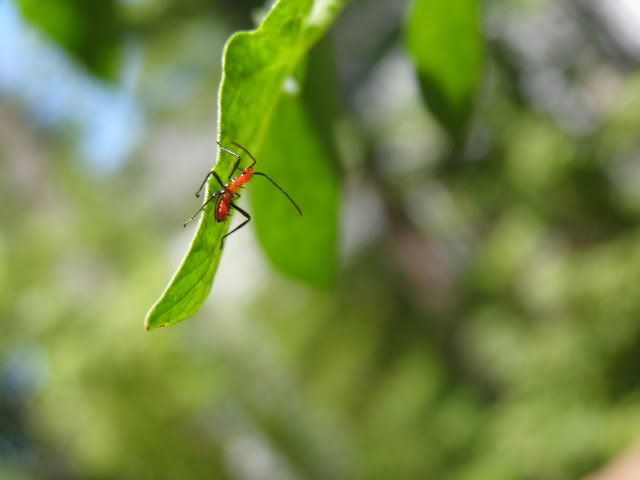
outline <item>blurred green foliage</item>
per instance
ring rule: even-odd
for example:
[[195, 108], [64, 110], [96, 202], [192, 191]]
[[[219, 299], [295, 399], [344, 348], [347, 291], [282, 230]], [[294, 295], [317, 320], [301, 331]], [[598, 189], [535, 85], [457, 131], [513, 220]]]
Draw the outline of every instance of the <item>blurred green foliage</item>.
[[118, 0], [106, 0], [98, 2], [88, 2], [81, 0], [53, 0], [44, 2], [37, 0], [19, 0], [18, 3], [25, 18], [37, 26], [48, 36], [84, 64], [92, 73], [113, 80], [119, 69], [123, 38], [122, 20], [119, 16]]
[[446, 128], [450, 130], [454, 137], [461, 136], [466, 125], [475, 91], [482, 74], [484, 43], [481, 33], [480, 1], [474, 0], [461, 0], [454, 2], [447, 0], [415, 0], [408, 16], [406, 31], [407, 48], [413, 58], [420, 76], [420, 82], [428, 106]]
[[[287, 68], [276, 62], [277, 79], [225, 82], [239, 96], [220, 110], [224, 141], [237, 140], [258, 152], [260, 164], [302, 202], [307, 239], [286, 199], [254, 182], [247, 187], [258, 242], [247, 228], [228, 240], [210, 299], [192, 321], [148, 335], [139, 322], [179, 260], [191, 235], [180, 227], [194, 209], [193, 192], [210, 166], [215, 137], [213, 117], [224, 37], [252, 14], [250, 2], [193, 2], [169, 23], [161, 12], [174, 12], [179, 1], [117, 3], [117, 30], [135, 18], [144, 60], [133, 95], [147, 113], [147, 130], [123, 167], [108, 176], [94, 170], [68, 146], [75, 133], [46, 130], [9, 93], [0, 93], [0, 347], [0, 479], [9, 479], [444, 479], [582, 479], [637, 441], [640, 428], [640, 301], [636, 292], [640, 277], [640, 145], [640, 83], [632, 67], [637, 63], [604, 18], [584, 2], [507, 1], [465, 2], [486, 24], [475, 51], [486, 50], [483, 74], [459, 90], [477, 96], [468, 106], [467, 128], [453, 140], [446, 118], [431, 107], [428, 90], [419, 87], [424, 71], [414, 62], [421, 43], [405, 43], [418, 3], [353, 0], [309, 57], [286, 42], [257, 53], [285, 55]], [[464, 75], [470, 67], [451, 62], [442, 73], [430, 65], [429, 76]], [[278, 96], [248, 100], [239, 94], [249, 90]], [[297, 82], [281, 95], [282, 82], [292, 71]], [[98, 65], [110, 55], [95, 49], [89, 62]], [[233, 36], [240, 54], [252, 34]], [[441, 32], [454, 20], [441, 11]], [[320, 289], [308, 285], [327, 283], [332, 276], [336, 286]], [[210, 265], [212, 251], [204, 249], [200, 261]], [[223, 230], [216, 230], [208, 241], [215, 247]], [[316, 2], [316, 14], [332, 3]], [[218, 167], [228, 175], [229, 158]], [[340, 231], [339, 251], [331, 245]], [[314, 41], [321, 32], [309, 26]]]

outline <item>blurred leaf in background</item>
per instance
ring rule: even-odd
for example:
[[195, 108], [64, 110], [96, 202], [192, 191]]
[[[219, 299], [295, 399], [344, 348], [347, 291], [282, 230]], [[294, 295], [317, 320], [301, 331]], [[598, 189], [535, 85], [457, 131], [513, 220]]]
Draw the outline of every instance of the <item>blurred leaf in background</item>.
[[304, 206], [303, 218], [296, 218], [292, 209], [275, 197], [272, 187], [255, 181], [250, 196], [257, 237], [266, 254], [276, 267], [289, 274], [313, 285], [326, 287], [334, 284], [338, 273], [339, 215], [341, 195], [335, 138], [335, 124], [339, 116], [338, 94], [332, 42], [326, 39], [321, 41], [310, 51], [308, 60], [301, 65], [296, 76], [289, 77], [262, 147], [259, 151], [261, 162], [278, 181], [286, 185], [298, 203]]
[[53, 0], [44, 2], [36, 0], [19, 0], [18, 3], [25, 18], [40, 29], [53, 41], [60, 45], [72, 56], [81, 62], [93, 73], [104, 78], [114, 80], [118, 74], [122, 52], [122, 22], [118, 0], [108, 0], [97, 2], [88, 2], [81, 0]]
[[340, 195], [336, 169], [329, 158], [329, 152], [315, 132], [298, 95], [285, 93], [281, 98], [263, 146], [260, 150], [260, 170], [264, 169], [280, 183], [286, 186], [287, 190], [303, 208], [303, 217], [299, 218], [289, 203], [270, 184], [254, 182], [251, 193], [252, 209], [255, 215], [255, 226], [258, 239], [269, 258], [281, 270], [314, 285], [327, 286], [335, 281], [338, 265], [338, 211]]
[[477, 0], [461, 0], [453, 2], [448, 0], [413, 0], [408, 16], [406, 30], [406, 43], [408, 51], [415, 62], [426, 104], [441, 123], [454, 137], [459, 139], [466, 125], [471, 109], [473, 97], [482, 73], [484, 50], [484, 41], [481, 31], [481, 2]]

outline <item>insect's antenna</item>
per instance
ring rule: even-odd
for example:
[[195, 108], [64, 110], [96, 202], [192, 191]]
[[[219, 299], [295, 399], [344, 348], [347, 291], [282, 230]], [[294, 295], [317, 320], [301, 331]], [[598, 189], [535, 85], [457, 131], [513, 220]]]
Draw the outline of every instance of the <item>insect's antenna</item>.
[[253, 163], [249, 166], [252, 167], [257, 163], [257, 161], [253, 155], [244, 147], [238, 143], [234, 141], [231, 141], [231, 143], [241, 149], [246, 153], [250, 156], [249, 157], [253, 160]]
[[192, 221], [196, 218], [199, 213], [203, 211], [207, 204], [221, 194], [221, 192], [215, 192], [215, 193], [211, 195], [195, 213], [184, 223], [183, 227], [185, 227]]
[[270, 177], [266, 174], [262, 172], [255, 172], [252, 174], [262, 176], [266, 178], [277, 188], [285, 195], [296, 209], [300, 215], [304, 215], [303, 214], [301, 209], [288, 193], [281, 187]]

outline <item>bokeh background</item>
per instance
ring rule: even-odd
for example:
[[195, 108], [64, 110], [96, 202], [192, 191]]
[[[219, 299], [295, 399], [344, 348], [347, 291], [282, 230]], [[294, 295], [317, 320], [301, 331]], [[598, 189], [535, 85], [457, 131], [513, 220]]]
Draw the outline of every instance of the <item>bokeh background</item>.
[[249, 227], [229, 239], [209, 300], [197, 316], [172, 328], [147, 334], [142, 328], [144, 316], [181, 260], [193, 233], [181, 224], [198, 207], [192, 193], [214, 160], [217, 89], [223, 43], [234, 30], [252, 28], [263, 3], [256, 0], [0, 0], [0, 479], [367, 479], [554, 480], [584, 478], [603, 468], [640, 440], [640, 211], [640, 5], [633, 0], [487, 0], [482, 4], [481, 21], [487, 55], [463, 133], [446, 122], [424, 95], [430, 88], [420, 83], [404, 39], [409, 3], [402, 0], [353, 0], [321, 45], [333, 60], [340, 109], [334, 126], [341, 179], [340, 269], [334, 288], [312, 288], [277, 272], [264, 257]]

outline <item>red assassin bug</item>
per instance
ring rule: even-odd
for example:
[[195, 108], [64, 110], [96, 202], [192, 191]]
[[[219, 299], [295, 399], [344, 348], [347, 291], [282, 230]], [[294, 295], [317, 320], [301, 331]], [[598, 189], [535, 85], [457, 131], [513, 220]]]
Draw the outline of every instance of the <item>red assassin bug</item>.
[[198, 197], [204, 188], [209, 178], [213, 176], [220, 185], [222, 189], [211, 194], [199, 209], [185, 222], [184, 227], [194, 219], [206, 206], [210, 202], [215, 199], [216, 200], [215, 211], [215, 218], [217, 222], [222, 222], [227, 219], [231, 209], [235, 209], [246, 218], [242, 223], [229, 232], [224, 235], [221, 240], [221, 249], [224, 244], [224, 239], [228, 236], [245, 226], [251, 220], [251, 216], [244, 210], [232, 202], [239, 197], [238, 191], [255, 175], [264, 177], [283, 193], [296, 209], [301, 216], [302, 214], [301, 209], [285, 190], [276, 183], [273, 179], [263, 172], [256, 172], [253, 168], [257, 161], [253, 155], [245, 148], [233, 140], [231, 143], [245, 152], [252, 159], [252, 163], [241, 171], [236, 177], [232, 177], [235, 172], [238, 168], [241, 160], [241, 156], [234, 152], [222, 146], [219, 141], [215, 143], [224, 151], [237, 158], [226, 184], [221, 179], [219, 175], [213, 170], [208, 173], [194, 196]]

